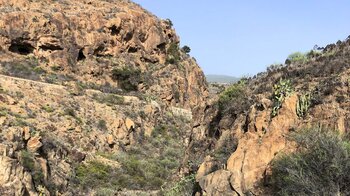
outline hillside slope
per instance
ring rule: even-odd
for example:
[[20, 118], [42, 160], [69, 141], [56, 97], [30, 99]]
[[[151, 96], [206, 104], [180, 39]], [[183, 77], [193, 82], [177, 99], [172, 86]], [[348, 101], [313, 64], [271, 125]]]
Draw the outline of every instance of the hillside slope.
[[228, 88], [216, 99], [206, 111], [203, 118], [208, 124], [207, 129], [197, 130], [196, 141], [193, 141], [188, 152], [189, 159], [194, 162], [204, 159], [197, 171], [196, 179], [201, 188], [201, 192], [210, 195], [219, 195], [223, 194], [234, 195], [252, 194], [257, 195], [271, 195], [269, 186], [271, 173], [270, 166], [272, 160], [284, 153], [288, 153], [294, 149], [293, 144], [287, 137], [291, 133], [308, 127], [319, 126], [346, 133], [349, 131], [349, 121], [350, 109], [349, 105], [350, 39], [329, 45], [321, 51], [312, 51], [301, 58], [287, 59], [286, 64], [269, 68], [267, 72], [261, 73], [251, 78], [244, 79]]

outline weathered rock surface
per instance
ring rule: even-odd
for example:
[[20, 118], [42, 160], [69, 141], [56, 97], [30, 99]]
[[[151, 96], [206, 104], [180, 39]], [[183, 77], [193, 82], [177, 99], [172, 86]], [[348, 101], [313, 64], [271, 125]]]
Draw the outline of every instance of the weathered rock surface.
[[38, 151], [42, 146], [42, 144], [40, 140], [41, 140], [41, 137], [35, 136], [37, 137], [32, 137], [27, 143], [27, 149], [32, 152], [33, 152], [33, 153]]
[[35, 195], [35, 189], [33, 184], [31, 175], [27, 172], [23, 170], [25, 169], [20, 165], [19, 165], [17, 160], [11, 158], [6, 156], [0, 156], [0, 193], [3, 195], [24, 195], [26, 194]]
[[211, 173], [200, 180], [199, 183], [201, 187], [205, 187], [205, 189], [203, 189], [204, 194], [209, 195], [222, 195], [229, 196], [229, 195], [233, 196], [238, 195], [232, 188], [229, 181], [232, 174], [231, 172], [223, 170], [219, 170], [212, 173]]
[[[292, 96], [285, 101], [285, 103], [280, 111], [280, 114], [269, 123], [265, 123], [263, 119], [267, 119], [270, 114], [266, 112], [256, 113], [253, 109], [251, 115], [252, 120], [248, 130], [239, 141], [237, 149], [227, 161], [227, 170], [233, 172], [230, 181], [232, 186], [240, 195], [254, 188], [256, 182], [260, 182], [263, 178], [263, 174], [267, 166], [277, 153], [281, 152], [287, 145], [286, 134], [290, 129], [295, 127], [298, 119], [295, 109], [295, 107], [297, 100], [297, 96]], [[267, 132], [263, 134], [263, 128]]]

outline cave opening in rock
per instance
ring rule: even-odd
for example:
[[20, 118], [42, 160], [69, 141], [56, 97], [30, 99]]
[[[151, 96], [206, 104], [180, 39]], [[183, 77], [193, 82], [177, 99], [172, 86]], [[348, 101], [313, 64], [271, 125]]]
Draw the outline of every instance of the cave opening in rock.
[[34, 48], [31, 44], [24, 42], [13, 41], [10, 46], [9, 49], [9, 51], [22, 55], [27, 55], [33, 53]]
[[157, 44], [157, 48], [162, 52], [165, 52], [166, 50], [166, 43], [162, 43], [158, 45]]
[[111, 35], [114, 36], [118, 35], [119, 34], [121, 29], [116, 27], [114, 24], [112, 27], [109, 27], [110, 32], [111, 30]]
[[125, 35], [124, 40], [125, 42], [129, 42], [133, 37], [133, 33], [131, 32], [129, 32]]
[[86, 57], [83, 52], [83, 48], [79, 50], [77, 61], [81, 61], [86, 59]]
[[128, 52], [129, 53], [136, 53], [138, 50], [138, 48], [134, 47], [129, 47]]

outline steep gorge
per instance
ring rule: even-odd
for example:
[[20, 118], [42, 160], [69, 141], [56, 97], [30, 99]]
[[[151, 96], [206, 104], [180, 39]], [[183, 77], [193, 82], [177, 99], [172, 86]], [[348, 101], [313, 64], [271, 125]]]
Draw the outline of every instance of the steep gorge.
[[179, 47], [179, 40], [170, 20], [161, 20], [129, 0], [0, 0], [0, 195], [7, 195], [224, 195], [270, 195], [269, 179], [271, 162], [281, 154], [294, 151], [294, 144], [288, 140], [288, 135], [303, 128], [320, 125], [348, 133], [349, 108], [350, 40], [340, 41], [323, 49], [309, 52], [306, 59], [295, 61], [288, 60], [285, 64], [271, 67], [266, 72], [244, 79], [228, 88], [219, 95], [209, 96], [208, 86], [203, 73], [195, 60]]

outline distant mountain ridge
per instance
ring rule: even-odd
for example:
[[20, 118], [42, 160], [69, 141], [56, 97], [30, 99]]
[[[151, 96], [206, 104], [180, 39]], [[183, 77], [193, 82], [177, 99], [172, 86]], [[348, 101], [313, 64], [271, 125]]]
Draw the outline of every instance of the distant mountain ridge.
[[205, 76], [207, 77], [206, 78], [209, 83], [233, 83], [239, 80], [239, 78], [237, 77], [226, 75], [209, 74]]

